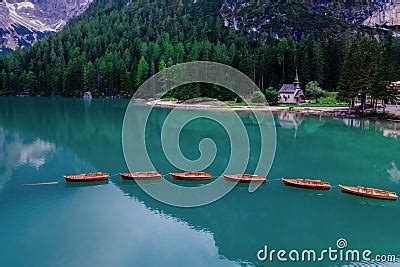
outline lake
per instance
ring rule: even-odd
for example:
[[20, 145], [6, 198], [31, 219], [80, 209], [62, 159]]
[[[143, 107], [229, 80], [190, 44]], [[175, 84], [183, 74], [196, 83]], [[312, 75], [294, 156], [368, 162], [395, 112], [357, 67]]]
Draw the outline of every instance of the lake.
[[[372, 251], [374, 255], [394, 255], [400, 263], [400, 208], [397, 202], [361, 198], [341, 193], [336, 186], [340, 184], [370, 186], [400, 193], [400, 124], [368, 120], [310, 117], [298, 114], [286, 113], [275, 116], [277, 139], [275, 158], [266, 183], [253, 193], [249, 193], [246, 185], [239, 185], [218, 201], [205, 206], [194, 208], [180, 208], [164, 204], [147, 195], [135, 182], [122, 182], [119, 176], [113, 176], [108, 183], [95, 185], [69, 185], [62, 180], [63, 175], [101, 171], [116, 174], [127, 170], [121, 143], [122, 125], [128, 100], [94, 100], [89, 103], [79, 99], [55, 98], [23, 98], [1, 97], [0, 105], [0, 265], [5, 266], [138, 266], [144, 265], [187, 266], [257, 265], [271, 263], [258, 261], [257, 252], [266, 245], [271, 249], [297, 250], [337, 248], [337, 239], [344, 238], [347, 242], [347, 248]], [[218, 146], [218, 153], [208, 171], [220, 173], [230, 153], [228, 139], [222, 128], [208, 120], [201, 118], [187, 125], [181, 132], [180, 141], [183, 154], [192, 159], [199, 157], [198, 143], [204, 138], [212, 138]], [[150, 118], [148, 129], [151, 136], [149, 155], [161, 172], [166, 173], [177, 170], [164, 158], [159, 140], [161, 127], [170, 110], [156, 109]], [[325, 192], [284, 187], [278, 179], [284, 177], [293, 177], [328, 180], [335, 187]], [[258, 139], [255, 131], [249, 130], [249, 140], [256, 159]], [[20, 185], [60, 180], [58, 185], [26, 187]], [[243, 114], [242, 118], [247, 128], [254, 127], [250, 116]], [[342, 265], [352, 261], [340, 262], [326, 260], [318, 265]], [[271, 266], [282, 264], [276, 258]], [[297, 266], [316, 263], [290, 263]], [[372, 260], [362, 263], [376, 265]], [[254, 168], [250, 162], [248, 172]]]

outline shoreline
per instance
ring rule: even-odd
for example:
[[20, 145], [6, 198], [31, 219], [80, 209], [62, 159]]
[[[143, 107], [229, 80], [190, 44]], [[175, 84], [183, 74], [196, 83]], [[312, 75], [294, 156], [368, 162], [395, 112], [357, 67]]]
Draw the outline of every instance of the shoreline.
[[178, 103], [174, 101], [166, 101], [155, 100], [146, 102], [147, 105], [151, 105], [155, 107], [174, 109], [199, 110], [228, 111], [248, 112], [252, 111], [259, 112], [266, 112], [270, 111], [272, 113], [288, 112], [306, 115], [319, 116], [343, 118], [358, 118], [375, 119], [400, 122], [400, 107], [399, 110], [399, 114], [391, 113], [389, 111], [386, 117], [369, 116], [361, 116], [353, 111], [350, 115], [348, 112], [348, 107], [338, 106], [315, 107], [299, 106], [294, 107], [278, 106], [238, 106], [216, 105], [208, 102], [204, 103]]
[[[349, 115], [348, 107], [340, 106], [304, 106], [300, 105], [294, 106], [270, 106], [266, 105], [254, 106], [230, 106], [223, 102], [213, 102], [181, 103], [174, 101], [149, 100], [143, 99], [115, 98], [93, 98], [93, 100], [98, 99], [108, 99], [112, 100], [117, 99], [126, 99], [128, 102], [132, 100], [141, 104], [160, 108], [194, 110], [199, 110], [222, 111], [227, 112], [231, 111], [240, 112], [270, 112], [276, 114], [284, 112], [313, 116], [333, 117], [337, 118], [360, 119], [369, 119], [396, 122], [400, 122], [400, 106], [392, 105], [386, 105], [386, 114], [380, 113], [384, 116], [368, 116], [368, 111], [364, 114], [357, 113], [354, 109]], [[77, 97], [59, 97], [63, 98], [82, 99]], [[1, 96], [4, 97], [19, 97], [17, 96]], [[45, 98], [51, 98], [52, 96], [48, 97], [42, 97]], [[27, 98], [31, 96], [23, 96]]]

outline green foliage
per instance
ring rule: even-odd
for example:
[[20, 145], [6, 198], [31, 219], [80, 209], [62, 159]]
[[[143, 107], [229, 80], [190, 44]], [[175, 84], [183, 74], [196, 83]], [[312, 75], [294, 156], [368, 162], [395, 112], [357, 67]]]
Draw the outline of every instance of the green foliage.
[[263, 93], [259, 91], [255, 91], [252, 95], [250, 100], [252, 104], [253, 103], [258, 104], [266, 103], [266, 99]]
[[366, 95], [370, 95], [376, 111], [377, 100], [382, 100], [386, 102], [393, 100], [396, 96], [397, 92], [387, 86], [393, 81], [399, 80], [400, 54], [400, 47], [397, 39], [392, 39], [389, 43], [382, 47], [377, 41], [365, 37], [354, 40], [351, 44], [347, 52], [338, 86], [338, 99], [347, 101], [354, 104], [354, 100], [356, 96], [360, 95], [364, 103]]
[[338, 103], [337, 99], [334, 97], [323, 97], [323, 101], [322, 99], [323, 104], [333, 104]]
[[32, 71], [28, 71], [27, 73], [24, 73], [22, 77], [24, 81], [24, 91], [27, 92], [34, 92], [35, 88], [37, 87], [36, 82], [36, 77]]
[[226, 102], [228, 106], [233, 107], [246, 107], [247, 105], [247, 103], [243, 101], [243, 102], [232, 101], [228, 101]]
[[139, 61], [137, 68], [136, 81], [136, 87], [140, 87], [140, 86], [148, 77], [149, 69], [149, 65], [143, 55]]
[[272, 87], [270, 87], [264, 91], [266, 101], [271, 104], [276, 104], [279, 100], [279, 95], [277, 91]]
[[161, 101], [169, 102], [172, 101], [177, 101], [177, 99], [173, 98], [162, 98]]
[[375, 73], [376, 73], [377, 69], [379, 47], [377, 42], [371, 39], [365, 38], [360, 38], [352, 42], [346, 56], [338, 88], [338, 98], [345, 100], [353, 99], [361, 92], [367, 92]]
[[93, 89], [94, 80], [95, 76], [94, 78], [95, 71], [94, 66], [92, 62], [88, 62], [84, 65], [83, 76], [83, 87], [85, 92], [90, 91]]
[[325, 92], [319, 85], [319, 83], [315, 81], [310, 81], [306, 86], [305, 90], [307, 97], [309, 97], [314, 98], [317, 102], [318, 98], [324, 97], [323, 96]]
[[323, 96], [325, 98], [336, 98], [338, 94], [338, 92], [325, 92]]
[[[28, 90], [30, 94], [81, 96], [84, 91], [90, 90], [97, 96], [105, 96], [122, 94], [131, 96], [143, 82], [152, 75], [174, 64], [197, 60], [208, 60], [224, 63], [236, 68], [248, 75], [262, 89], [270, 87], [279, 88], [281, 84], [293, 82], [297, 66], [302, 85], [314, 80], [329, 91], [340, 87], [339, 94], [343, 99], [353, 98], [359, 89], [368, 90], [373, 87], [377, 90], [374, 95], [378, 97], [383, 87], [383, 80], [400, 80], [400, 40], [395, 38], [386, 42], [382, 50], [374, 39], [361, 38], [349, 44], [345, 38], [337, 40], [326, 35], [319, 33], [319, 24], [330, 25], [333, 19], [324, 19], [311, 13], [294, 17], [295, 28], [311, 29], [299, 38], [293, 39], [293, 34], [288, 32], [281, 33], [287, 37], [279, 39], [263, 30], [257, 37], [241, 29], [236, 31], [224, 26], [224, 21], [219, 12], [222, 1], [133, 1], [127, 6], [125, 0], [96, 0], [84, 15], [74, 20], [60, 32], [39, 42], [32, 47], [20, 50], [0, 59], [0, 94], [18, 94]], [[193, 85], [178, 88], [168, 96], [182, 100], [194, 97], [209, 97], [221, 100], [234, 100], [238, 96], [225, 89], [211, 85]], [[259, 3], [259, 8], [253, 10], [257, 15], [272, 11], [268, 9], [269, 4]], [[283, 10], [296, 15], [298, 6], [284, 4]], [[374, 53], [382, 51], [390, 47], [382, 59]], [[374, 75], [379, 66], [388, 65], [379, 75]], [[279, 21], [279, 24], [272, 25], [273, 30], [279, 30], [284, 21]], [[348, 26], [334, 24], [341, 30]]]
[[[391, 59], [396, 56], [394, 52], [393, 46], [386, 46], [384, 50], [380, 52], [378, 61], [377, 65], [377, 69], [374, 76], [370, 81], [370, 85], [369, 92], [372, 97], [376, 99], [380, 99], [386, 102], [394, 101], [398, 95], [398, 91], [393, 88], [389, 87], [390, 82], [396, 80], [397, 76], [397, 71], [395, 62]], [[376, 104], [374, 109], [376, 110]]]
[[246, 102], [242, 99], [244, 98], [242, 98], [238, 96], [239, 97], [236, 97], [235, 103], [239, 103], [237, 104], [241, 103], [245, 103]]

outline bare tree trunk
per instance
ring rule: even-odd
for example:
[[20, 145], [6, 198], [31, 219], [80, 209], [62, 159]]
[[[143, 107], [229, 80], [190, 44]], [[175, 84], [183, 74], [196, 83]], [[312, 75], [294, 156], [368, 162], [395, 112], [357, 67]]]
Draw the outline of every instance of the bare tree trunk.
[[352, 100], [349, 101], [348, 115], [352, 114], [351, 113]]
[[366, 95], [363, 91], [361, 94], [361, 106], [362, 112], [364, 115], [365, 110], [366, 100]]
[[261, 90], [264, 90], [264, 83], [263, 72], [261, 72]]
[[256, 71], [255, 64], [255, 60], [253, 60], [253, 80], [255, 84], [256, 82]]
[[374, 101], [371, 97], [370, 104], [371, 108], [372, 106], [372, 110], [374, 110]]

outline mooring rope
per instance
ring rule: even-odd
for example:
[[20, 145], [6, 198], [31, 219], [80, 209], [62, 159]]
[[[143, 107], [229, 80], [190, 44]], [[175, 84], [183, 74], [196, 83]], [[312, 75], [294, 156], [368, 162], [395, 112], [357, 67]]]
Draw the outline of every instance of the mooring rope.
[[48, 185], [57, 185], [60, 183], [58, 182], [42, 182], [44, 183], [29, 184], [24, 184], [21, 186], [33, 186]]
[[282, 179], [280, 178], [278, 179], [272, 179], [268, 180], [267, 178], [266, 182], [280, 181], [282, 181]]
[[160, 176], [164, 178], [165, 178], [165, 177], [170, 175], [171, 174], [173, 173], [168, 173]]

